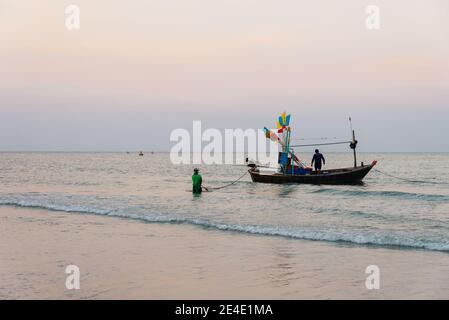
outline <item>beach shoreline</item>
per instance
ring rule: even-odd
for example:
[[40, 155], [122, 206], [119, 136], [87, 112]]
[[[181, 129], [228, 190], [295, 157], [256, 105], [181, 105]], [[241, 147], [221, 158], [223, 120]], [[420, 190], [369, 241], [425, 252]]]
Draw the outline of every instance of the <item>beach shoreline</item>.
[[[448, 253], [420, 250], [399, 250], [384, 248], [335, 244], [317, 241], [312, 241], [218, 231], [187, 225], [147, 223], [121, 218], [6, 206], [0, 206], [1, 227], [0, 234], [0, 299], [7, 299], [431, 299], [444, 299], [449, 297], [449, 257]], [[368, 265], [378, 265], [380, 270], [380, 290], [368, 290], [364, 284], [368, 275], [365, 271]], [[65, 285], [67, 276], [65, 268], [69, 265], [77, 265], [80, 270], [80, 290], [68, 290]]]

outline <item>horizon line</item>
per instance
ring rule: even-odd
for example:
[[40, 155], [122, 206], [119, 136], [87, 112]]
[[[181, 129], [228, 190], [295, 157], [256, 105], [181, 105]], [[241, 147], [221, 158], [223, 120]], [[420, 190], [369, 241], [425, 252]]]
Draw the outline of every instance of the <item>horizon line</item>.
[[[125, 150], [110, 150], [106, 151], [84, 150], [0, 150], [0, 153], [122, 153], [129, 154], [142, 152], [147, 153], [170, 153], [170, 151], [146, 150], [133, 150], [129, 151]], [[389, 153], [393, 154], [404, 153], [449, 153], [449, 151], [356, 151], [361, 154], [366, 153]], [[349, 153], [352, 151], [326, 151], [326, 153]], [[256, 152], [249, 152], [232, 152], [232, 154], [247, 154], [258, 153]], [[201, 152], [188, 152], [190, 154], [203, 153]], [[313, 150], [309, 150], [311, 151], [301, 152], [304, 153], [313, 152]], [[221, 152], [221, 154], [226, 154], [226, 152]]]

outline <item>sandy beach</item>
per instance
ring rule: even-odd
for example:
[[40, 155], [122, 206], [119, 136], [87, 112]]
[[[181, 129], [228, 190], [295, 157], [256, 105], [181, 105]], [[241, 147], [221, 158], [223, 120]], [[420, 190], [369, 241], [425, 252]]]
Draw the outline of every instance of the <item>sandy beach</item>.
[[[231, 298], [256, 299], [375, 299], [432, 298], [441, 299], [449, 297], [449, 257], [447, 253], [418, 250], [400, 250], [287, 239], [288, 238], [238, 234], [184, 225], [146, 223], [118, 218], [3, 206], [0, 211], [0, 299], [227, 299]], [[66, 278], [65, 267], [75, 263], [81, 270], [80, 290], [68, 290], [65, 286]], [[373, 264], [379, 266], [381, 275], [380, 290], [367, 290], [365, 268]]]

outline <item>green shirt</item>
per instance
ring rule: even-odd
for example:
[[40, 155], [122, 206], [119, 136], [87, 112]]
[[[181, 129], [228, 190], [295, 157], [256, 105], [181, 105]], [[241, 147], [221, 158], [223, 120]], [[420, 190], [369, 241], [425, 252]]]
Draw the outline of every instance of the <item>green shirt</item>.
[[201, 192], [202, 190], [202, 179], [201, 175], [195, 173], [195, 174], [192, 175], [193, 191], [194, 192]]

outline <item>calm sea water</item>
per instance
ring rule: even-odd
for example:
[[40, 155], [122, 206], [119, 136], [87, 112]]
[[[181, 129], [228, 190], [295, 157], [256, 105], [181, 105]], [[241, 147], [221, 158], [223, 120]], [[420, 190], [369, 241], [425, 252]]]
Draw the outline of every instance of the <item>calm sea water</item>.
[[[224, 232], [235, 232], [313, 240], [351, 243], [357, 245], [375, 245], [408, 249], [413, 248], [449, 252], [449, 154], [359, 154], [359, 160], [368, 163], [375, 159], [379, 161], [376, 168], [390, 174], [414, 180], [425, 180], [427, 183], [403, 181], [373, 171], [364, 179], [364, 185], [358, 186], [274, 185], [251, 183], [249, 174], [232, 186], [195, 197], [190, 193], [192, 165], [172, 165], [167, 154], [148, 154], [140, 158], [137, 154], [115, 153], [0, 153], [0, 205], [35, 207], [68, 212], [75, 214], [94, 214], [136, 219], [153, 223], [189, 224]], [[247, 170], [244, 166], [221, 165], [201, 166], [205, 186], [220, 187], [236, 179]], [[352, 166], [352, 154], [326, 153], [327, 168]], [[301, 159], [309, 159], [311, 155], [306, 154]]]

